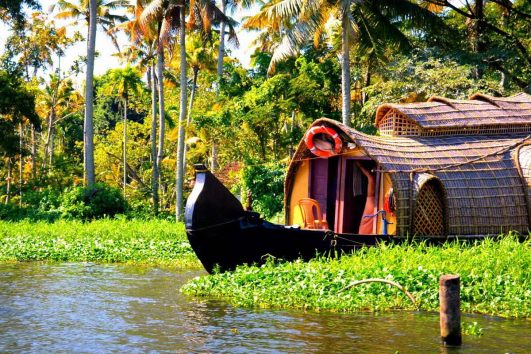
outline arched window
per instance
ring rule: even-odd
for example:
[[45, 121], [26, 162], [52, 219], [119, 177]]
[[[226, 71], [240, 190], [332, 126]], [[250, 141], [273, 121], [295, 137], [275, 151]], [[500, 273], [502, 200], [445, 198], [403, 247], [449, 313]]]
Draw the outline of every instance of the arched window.
[[420, 184], [416, 196], [416, 200], [413, 215], [413, 225], [412, 234], [415, 236], [447, 236], [447, 220], [446, 199], [443, 185], [434, 175], [433, 177]]

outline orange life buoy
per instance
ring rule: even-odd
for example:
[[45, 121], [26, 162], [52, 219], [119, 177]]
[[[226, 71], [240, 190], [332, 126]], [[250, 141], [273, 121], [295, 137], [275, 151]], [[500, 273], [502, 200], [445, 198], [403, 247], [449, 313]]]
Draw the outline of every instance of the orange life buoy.
[[[311, 152], [315, 155], [321, 157], [329, 157], [340, 153], [342, 148], [342, 141], [337, 132], [331, 128], [324, 126], [315, 126], [307, 131], [304, 139], [305, 143]], [[333, 139], [334, 143], [334, 150], [322, 150], [315, 146], [314, 137], [318, 134], [324, 134], [329, 136]]]

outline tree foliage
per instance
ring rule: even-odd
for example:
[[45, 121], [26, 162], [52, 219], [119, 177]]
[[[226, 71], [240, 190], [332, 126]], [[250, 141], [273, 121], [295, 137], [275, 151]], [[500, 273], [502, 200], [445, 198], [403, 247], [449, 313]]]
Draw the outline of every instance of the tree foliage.
[[0, 71], [0, 150], [5, 153], [11, 156], [19, 149], [18, 142], [19, 137], [17, 131], [17, 124], [26, 120], [39, 127], [40, 120], [35, 109], [35, 95], [29, 90], [21, 79], [10, 74], [4, 71]]
[[[127, 200], [132, 209], [175, 213], [177, 199], [182, 203], [192, 188], [194, 176], [192, 166], [196, 163], [218, 163], [216, 174], [235, 192], [252, 190], [255, 209], [269, 218], [282, 209], [282, 181], [285, 168], [309, 124], [319, 117], [344, 120], [345, 100], [351, 105], [349, 123], [366, 133], [375, 133], [374, 117], [377, 107], [383, 103], [424, 101], [434, 95], [464, 99], [477, 92], [501, 96], [531, 90], [531, 2], [524, 0], [507, 1], [489, 0], [358, 1], [286, 0], [264, 1], [259, 10], [248, 18], [244, 29], [258, 29], [249, 68], [233, 54], [236, 22], [227, 16], [234, 7], [250, 5], [252, 1], [224, 1], [225, 8], [219, 8], [211, 1], [137, 0], [134, 12], [129, 2], [121, 0], [98, 0], [97, 22], [115, 42], [115, 48], [98, 49], [115, 51], [123, 65], [85, 83], [75, 76], [84, 65], [58, 70], [57, 60], [73, 45], [81, 40], [81, 35], [67, 30], [71, 20], [88, 20], [88, 0], [63, 0], [53, 3], [53, 13], [27, 12], [37, 3], [31, 0], [7, 0], [0, 3], [0, 18], [10, 28], [0, 60], [0, 175], [4, 180], [0, 187], [4, 202], [36, 205], [33, 193], [57, 210], [62, 201], [45, 193], [50, 187], [59, 197], [66, 190], [73, 199], [69, 207], [79, 216], [91, 214], [79, 188], [83, 183], [83, 118], [87, 102], [80, 90], [93, 84], [94, 122], [95, 180], [115, 189], [127, 184]], [[227, 48], [220, 33], [223, 22], [228, 30]], [[118, 45], [123, 31], [128, 39], [127, 46]], [[186, 34], [185, 46], [178, 46], [182, 34]]]

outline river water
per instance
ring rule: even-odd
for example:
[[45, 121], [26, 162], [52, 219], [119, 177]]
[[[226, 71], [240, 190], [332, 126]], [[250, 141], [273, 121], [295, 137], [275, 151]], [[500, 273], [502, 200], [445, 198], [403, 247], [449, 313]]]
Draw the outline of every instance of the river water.
[[180, 294], [179, 287], [190, 278], [204, 273], [196, 271], [176, 271], [147, 267], [82, 263], [35, 263], [0, 264], [0, 352], [80, 352], [89, 353], [112, 352], [142, 353], [149, 352], [214, 352], [243, 353], [304, 352], [331, 353], [335, 352], [396, 353], [531, 353], [531, 321], [502, 319], [482, 316], [465, 316], [464, 322], [478, 322], [483, 329], [484, 336], [464, 336], [464, 346], [458, 349], [444, 349], [439, 344], [438, 314], [399, 312], [383, 314], [342, 314], [246, 309], [235, 308], [220, 301], [194, 299]]

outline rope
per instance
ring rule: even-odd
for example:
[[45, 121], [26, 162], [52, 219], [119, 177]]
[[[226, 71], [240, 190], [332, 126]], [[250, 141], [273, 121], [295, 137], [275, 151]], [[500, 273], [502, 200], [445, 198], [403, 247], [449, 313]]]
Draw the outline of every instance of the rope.
[[398, 283], [390, 280], [377, 278], [371, 278], [367, 279], [352, 282], [338, 292], [342, 292], [351, 288], [358, 285], [368, 283], [374, 283], [376, 282], [383, 283], [397, 287], [400, 290], [411, 300], [417, 309], [418, 309], [418, 305], [415, 299], [411, 293], [409, 292], [402, 286]]
[[206, 230], [220, 226], [221, 226], [229, 224], [236, 222], [242, 221], [242, 220], [246, 219], [246, 216], [243, 216], [238, 218], [223, 222], [207, 226], [201, 228], [193, 229], [186, 229], [186, 231], [194, 232]]
[[[370, 247], [370, 246], [364, 243], [356, 241], [354, 241], [350, 239], [343, 237], [339, 236], [339, 235], [334, 233], [334, 235], [329, 237], [333, 237], [334, 239], [338, 239], [351, 243], [352, 245], [359, 246], [365, 246]], [[324, 236], [328, 236], [328, 233], [327, 235]]]

